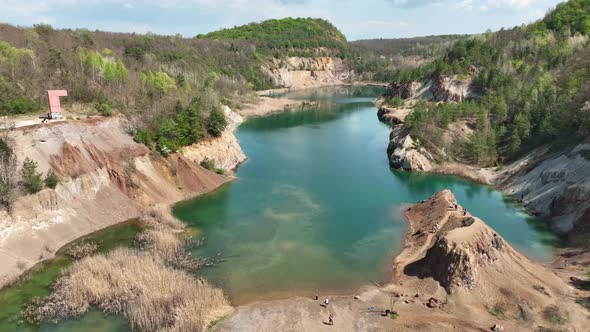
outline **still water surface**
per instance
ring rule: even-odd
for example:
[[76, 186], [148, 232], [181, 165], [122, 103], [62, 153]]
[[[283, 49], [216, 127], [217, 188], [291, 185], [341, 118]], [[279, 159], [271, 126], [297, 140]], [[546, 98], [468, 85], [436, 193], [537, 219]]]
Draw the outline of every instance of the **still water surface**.
[[405, 206], [427, 198], [442, 189], [451, 189], [462, 205], [475, 215], [485, 220], [514, 246], [534, 258], [544, 259], [551, 255], [553, 237], [534, 220], [491, 187], [476, 184], [453, 177], [393, 171], [389, 169], [385, 151], [388, 143], [389, 127], [377, 120], [373, 99], [383, 90], [369, 87], [340, 87], [294, 92], [288, 97], [315, 101], [317, 105], [303, 110], [294, 110], [249, 120], [240, 126], [237, 136], [248, 160], [239, 167], [237, 180], [210, 194], [176, 205], [174, 213], [185, 222], [204, 231], [208, 245], [196, 251], [196, 255], [212, 255], [221, 251], [227, 258], [225, 262], [205, 272], [206, 277], [225, 288], [234, 302], [242, 303], [254, 300], [295, 295], [310, 295], [319, 290], [335, 292], [349, 290], [372, 281], [385, 281], [389, 276], [391, 259], [400, 248], [407, 225], [400, 212]]

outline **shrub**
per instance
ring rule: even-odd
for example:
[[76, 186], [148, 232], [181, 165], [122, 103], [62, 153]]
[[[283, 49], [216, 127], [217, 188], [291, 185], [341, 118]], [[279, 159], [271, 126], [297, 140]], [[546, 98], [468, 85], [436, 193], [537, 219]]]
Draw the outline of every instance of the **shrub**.
[[36, 110], [37, 106], [35, 102], [31, 99], [27, 97], [19, 96], [7, 101], [3, 103], [2, 108], [2, 113], [5, 114], [13, 115], [30, 113]]
[[554, 324], [563, 324], [567, 323], [568, 319], [566, 313], [562, 312], [562, 310], [558, 307], [554, 305], [551, 305], [546, 307], [543, 311], [543, 317], [548, 321]]
[[44, 181], [46, 187], [53, 189], [55, 189], [58, 183], [59, 183], [59, 179], [55, 172], [51, 169], [50, 169], [47, 174]]
[[24, 161], [21, 171], [21, 186], [27, 193], [31, 194], [39, 192], [42, 188], [43, 181], [42, 180], [42, 174], [37, 171], [38, 163], [32, 160], [27, 157]]
[[133, 136], [135, 142], [147, 145], [151, 144], [154, 140], [152, 132], [148, 130], [144, 130], [140, 129], [141, 130], [137, 130]]
[[216, 168], [215, 167], [214, 161], [208, 158], [204, 158], [200, 163], [200, 164], [202, 167], [212, 171]]
[[217, 108], [214, 108], [211, 112], [207, 124], [207, 129], [210, 134], [214, 136], [220, 136], [225, 129], [227, 125], [227, 121], [223, 112]]
[[95, 106], [96, 110], [103, 116], [111, 116], [113, 113], [112, 109], [108, 103], [100, 103]]
[[78, 260], [88, 256], [92, 256], [98, 252], [100, 248], [100, 243], [92, 240], [84, 240], [71, 246], [66, 249], [66, 254], [72, 258]]
[[396, 96], [394, 97], [388, 101], [388, 105], [389, 105], [392, 107], [397, 108], [401, 107], [404, 103], [404, 102], [400, 96]]

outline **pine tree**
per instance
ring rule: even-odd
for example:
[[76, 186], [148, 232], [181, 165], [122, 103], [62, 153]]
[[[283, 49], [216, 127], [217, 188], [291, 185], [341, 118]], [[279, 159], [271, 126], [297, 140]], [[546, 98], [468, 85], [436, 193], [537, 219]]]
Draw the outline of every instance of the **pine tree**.
[[27, 193], [32, 194], [37, 192], [41, 190], [43, 186], [42, 175], [41, 173], [37, 172], [37, 168], [38, 164], [32, 160], [27, 157], [24, 161], [21, 171], [21, 186]]
[[227, 121], [224, 114], [221, 110], [215, 108], [211, 111], [207, 125], [207, 130], [214, 136], [220, 136], [227, 125]]
[[59, 183], [59, 179], [55, 172], [54, 173], [53, 169], [50, 169], [47, 174], [44, 181], [46, 187], [53, 189], [55, 189], [58, 183]]

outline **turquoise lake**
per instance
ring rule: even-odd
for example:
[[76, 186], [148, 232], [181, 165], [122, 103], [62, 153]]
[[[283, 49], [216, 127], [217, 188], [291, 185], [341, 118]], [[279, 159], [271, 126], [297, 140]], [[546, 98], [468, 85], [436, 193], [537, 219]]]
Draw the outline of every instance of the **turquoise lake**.
[[401, 213], [404, 207], [427, 198], [442, 189], [451, 189], [461, 204], [475, 215], [483, 219], [515, 247], [530, 257], [543, 260], [551, 257], [555, 239], [543, 226], [542, 222], [532, 217], [493, 188], [453, 177], [389, 170], [386, 152], [390, 127], [378, 121], [373, 101], [384, 90], [371, 87], [337, 87], [295, 92], [286, 95], [291, 98], [314, 101], [314, 106], [247, 120], [238, 128], [237, 136], [248, 159], [237, 170], [238, 179], [212, 193], [177, 205], [174, 209], [175, 215], [191, 226], [201, 229], [207, 241], [204, 247], [195, 251], [195, 255], [212, 255], [221, 252], [226, 260], [214, 268], [205, 270], [204, 275], [214, 283], [223, 287], [235, 303], [297, 295], [310, 295], [320, 292], [350, 292], [360, 285], [389, 280], [391, 260], [400, 249], [407, 223]]
[[[237, 135], [248, 158], [237, 170], [238, 179], [207, 195], [177, 205], [174, 209], [175, 214], [207, 238], [206, 245], [195, 251], [194, 255], [214, 255], [221, 252], [226, 260], [214, 267], [203, 270], [203, 275], [214, 283], [223, 287], [234, 304], [299, 295], [352, 293], [361, 285], [389, 280], [392, 259], [400, 249], [407, 223], [400, 214], [405, 206], [426, 198], [443, 189], [452, 189], [461, 204], [488, 223], [516, 248], [532, 258], [543, 260], [551, 257], [557, 239], [543, 227], [542, 221], [531, 217], [499, 192], [491, 188], [453, 177], [394, 171], [390, 170], [385, 152], [388, 143], [389, 127], [377, 120], [373, 99], [383, 91], [377, 88], [343, 87], [310, 90], [289, 94], [291, 98], [315, 101], [315, 106], [248, 120], [239, 128]], [[21, 323], [20, 310], [35, 296], [47, 296], [50, 292], [50, 285], [71, 260], [63, 256], [42, 265], [16, 285], [0, 290], [0, 331], [94, 331], [98, 332], [131, 331], [125, 318], [106, 314], [93, 310], [79, 318], [33, 326]], [[124, 223], [88, 236], [102, 241], [106, 250], [119, 246], [129, 246], [141, 228], [132, 223]]]

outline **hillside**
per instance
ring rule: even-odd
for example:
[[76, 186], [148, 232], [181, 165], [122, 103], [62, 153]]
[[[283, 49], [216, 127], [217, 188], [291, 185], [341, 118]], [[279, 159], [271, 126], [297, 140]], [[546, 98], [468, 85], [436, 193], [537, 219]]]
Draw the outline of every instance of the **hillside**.
[[[477, 166], [497, 166], [523, 158], [537, 165], [545, 160], [559, 157], [557, 152], [575, 160], [579, 154], [583, 164], [587, 149], [583, 144], [574, 149], [577, 144], [587, 142], [590, 134], [590, 42], [590, 0], [572, 0], [559, 5], [544, 18], [532, 24], [487, 34], [459, 41], [433, 62], [423, 66], [398, 72], [382, 102], [381, 117], [391, 119], [404, 115], [403, 131], [395, 128], [388, 151], [394, 167], [414, 168], [405, 156], [420, 160], [420, 169], [427, 170], [435, 168], [432, 164], [455, 162]], [[576, 180], [581, 173], [562, 171], [548, 202], [572, 195], [570, 185], [576, 184], [579, 192], [575, 197], [582, 197], [587, 190], [585, 185]], [[580, 209], [566, 218], [569, 226], [562, 229], [570, 229], [576, 220], [581, 220], [586, 205], [570, 202]], [[505, 184], [514, 194], [526, 199], [536, 189]], [[565, 214], [563, 204], [560, 213], [557, 208], [543, 209], [542, 215], [551, 218]], [[543, 172], [558, 172], [556, 163]], [[520, 182], [506, 174], [502, 179], [515, 183]], [[535, 184], [540, 189], [547, 190], [546, 184]], [[534, 158], [527, 154], [532, 151], [537, 151]]]
[[376, 75], [376, 80], [388, 80], [395, 76], [397, 72], [418, 67], [429, 63], [433, 61], [455, 43], [460, 40], [467, 39], [469, 35], [441, 35], [439, 36], [430, 36], [410, 38], [384, 39], [370, 39], [353, 41], [350, 43], [352, 47], [366, 52], [368, 56], [373, 55], [383, 62], [383, 67]]
[[47, 101], [46, 89], [67, 89], [69, 96], [62, 101], [72, 117], [82, 117], [99, 114], [108, 116], [115, 112], [123, 113], [131, 120], [129, 130], [136, 140], [165, 154], [176, 151], [182, 147], [219, 134], [225, 124], [219, 107], [226, 105], [234, 108], [254, 100], [254, 90], [287, 87], [301, 88], [341, 83], [350, 77], [348, 63], [335, 55], [344, 52], [348, 46], [345, 37], [327, 21], [318, 19], [295, 19], [287, 18], [218, 31], [199, 38], [184, 38], [177, 36], [142, 35], [84, 30], [58, 30], [43, 24], [28, 28], [0, 25], [0, 115], [40, 114], [45, 112]]
[[431, 64], [416, 69], [399, 72], [397, 79], [398, 85], [393, 85], [389, 97], [401, 96], [403, 82], [414, 81], [421, 83], [447, 76], [454, 76], [468, 85], [470, 90], [480, 96], [471, 104], [460, 103], [454, 106], [419, 105], [408, 122], [414, 132], [424, 136], [424, 140], [432, 141], [432, 131], [423, 130], [426, 125], [444, 129], [448, 123], [460, 117], [468, 116], [481, 118], [477, 127], [477, 137], [473, 136], [471, 142], [476, 143], [463, 151], [457, 151], [457, 156], [477, 164], [494, 164], [498, 158], [504, 159], [516, 157], [536, 146], [553, 140], [578, 141], [588, 135], [589, 123], [587, 99], [590, 76], [588, 69], [589, 50], [588, 43], [588, 31], [586, 24], [590, 24], [590, 0], [573, 0], [560, 5], [542, 20], [534, 24], [460, 41]]
[[202, 39], [224, 40], [229, 41], [238, 41], [243, 40], [255, 42], [262, 52], [271, 52], [275, 55], [285, 52], [290, 55], [309, 56], [315, 55], [315, 50], [321, 49], [320, 53], [334, 55], [344, 52], [348, 46], [345, 36], [335, 27], [329, 22], [323, 19], [301, 18], [287, 18], [279, 20], [275, 19], [268, 20], [260, 23], [252, 23], [241, 26], [217, 31], [202, 35], [198, 35], [197, 38]]

